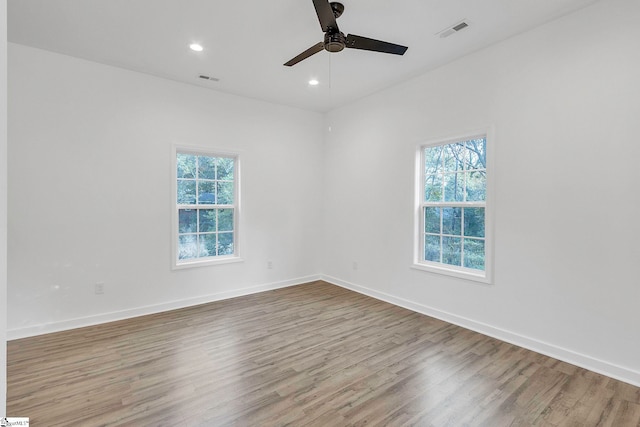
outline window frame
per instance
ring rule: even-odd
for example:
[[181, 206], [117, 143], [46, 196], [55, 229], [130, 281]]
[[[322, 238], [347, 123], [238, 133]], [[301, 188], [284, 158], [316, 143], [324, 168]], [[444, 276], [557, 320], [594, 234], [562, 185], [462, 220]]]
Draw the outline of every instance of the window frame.
[[[492, 127], [483, 129], [452, 136], [428, 140], [419, 144], [416, 150], [415, 163], [415, 185], [414, 256], [412, 268], [433, 273], [465, 279], [485, 284], [493, 284], [493, 154], [495, 147]], [[424, 150], [429, 147], [448, 145], [485, 137], [486, 143], [485, 149], [486, 153], [486, 194], [484, 202], [425, 202], [425, 184], [426, 180]], [[426, 261], [424, 253], [425, 219], [424, 208], [433, 206], [470, 208], [477, 207], [485, 207], [485, 266], [484, 271], [460, 266], [455, 266], [433, 261]]]
[[[173, 144], [172, 146], [171, 199], [171, 269], [176, 270], [188, 268], [218, 265], [245, 261], [240, 256], [241, 212], [241, 167], [240, 156], [238, 152], [221, 149], [189, 146]], [[178, 154], [186, 154], [199, 156], [233, 158], [234, 162], [234, 174], [233, 178], [234, 188], [234, 202], [231, 206], [234, 211], [233, 221], [234, 225], [233, 236], [234, 253], [229, 255], [212, 256], [182, 260], [178, 259], [179, 243], [179, 210], [185, 206], [177, 203], [178, 178], [177, 173], [177, 160]], [[213, 204], [209, 205], [205, 204], [200, 205], [196, 204], [199, 208], [208, 208], [221, 209], [220, 205]]]

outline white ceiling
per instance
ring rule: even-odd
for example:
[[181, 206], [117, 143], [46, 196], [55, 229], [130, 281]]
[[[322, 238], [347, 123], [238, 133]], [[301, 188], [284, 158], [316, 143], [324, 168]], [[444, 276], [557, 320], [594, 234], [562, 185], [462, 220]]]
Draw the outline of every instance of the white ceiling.
[[[423, 73], [457, 58], [591, 4], [597, 0], [343, 0], [345, 11], [338, 21], [341, 31], [409, 46], [407, 53], [401, 56], [349, 49], [333, 54], [323, 51], [291, 68], [281, 65], [323, 38], [312, 0], [251, 0], [245, 1], [223, 0], [8, 0], [8, 37], [9, 41], [235, 94], [316, 111], [326, 111]], [[436, 33], [464, 19], [471, 26], [447, 38], [440, 38]], [[202, 44], [206, 50], [198, 54], [187, 48], [192, 41]], [[200, 73], [221, 79], [217, 82], [199, 79]], [[321, 84], [311, 88], [306, 81], [316, 77]]]

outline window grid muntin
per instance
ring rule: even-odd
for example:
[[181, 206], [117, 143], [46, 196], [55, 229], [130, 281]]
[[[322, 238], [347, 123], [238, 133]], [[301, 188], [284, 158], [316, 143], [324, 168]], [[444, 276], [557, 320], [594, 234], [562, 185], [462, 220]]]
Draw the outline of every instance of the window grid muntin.
[[[180, 210], [191, 211], [195, 211], [196, 224], [195, 228], [196, 232], [181, 232], [178, 228], [178, 240], [184, 236], [196, 236], [196, 242], [197, 255], [193, 257], [180, 258], [180, 244], [178, 248], [178, 260], [188, 260], [208, 258], [232, 255], [236, 251], [234, 250], [230, 253], [220, 253], [220, 235], [231, 235], [232, 239], [231, 243], [231, 247], [235, 247], [235, 220], [235, 210], [233, 205], [200, 205], [194, 208], [193, 205], [178, 205], [178, 218], [180, 218]], [[205, 210], [216, 210], [215, 231], [201, 231], [201, 218], [200, 211]], [[216, 239], [215, 244], [215, 255], [205, 255], [201, 256], [201, 237], [206, 235], [215, 235]], [[227, 210], [232, 211], [231, 217], [232, 219], [232, 225], [231, 230], [221, 229], [220, 224], [220, 211]]]
[[[422, 170], [423, 175], [422, 186], [423, 186], [422, 197], [423, 203], [428, 202], [426, 199], [426, 182], [429, 177], [440, 177], [440, 188], [441, 200], [438, 202], [456, 202], [449, 200], [445, 200], [447, 176], [456, 175], [460, 175], [463, 177], [462, 188], [463, 201], [466, 201], [468, 190], [467, 186], [470, 174], [473, 172], [484, 172], [485, 180], [485, 201], [486, 199], [486, 136], [474, 137], [467, 139], [440, 144], [422, 147]], [[472, 142], [480, 142], [481, 140], [484, 146], [485, 167], [470, 167], [470, 152], [476, 153], [480, 161], [481, 155], [470, 147]], [[446, 155], [447, 151], [454, 152], [453, 150], [447, 150], [447, 147], [455, 146], [463, 145], [463, 150], [462, 159], [457, 159], [453, 162], [457, 169], [448, 169], [446, 159]], [[431, 149], [439, 149], [439, 167], [434, 172], [430, 172], [427, 165], [426, 152]], [[457, 168], [462, 163], [462, 169]]]
[[[427, 262], [435, 262], [449, 266], [474, 269], [470, 267], [465, 267], [465, 240], [483, 241], [483, 245], [486, 245], [486, 227], [484, 237], [478, 236], [469, 236], [465, 234], [465, 210], [473, 208], [481, 208], [485, 209], [483, 217], [486, 225], [486, 207], [477, 203], [469, 204], [454, 204], [450, 203], [445, 206], [441, 204], [430, 203], [423, 205], [422, 216], [423, 220], [422, 253], [422, 261]], [[444, 237], [457, 238], [461, 240], [460, 265], [447, 263], [443, 261], [444, 245]], [[441, 211], [446, 208], [455, 208], [457, 207], [461, 208], [460, 227], [460, 234], [456, 234], [444, 233], [444, 216]], [[439, 217], [439, 225], [440, 233], [429, 232], [425, 231], [427, 227], [426, 220], [426, 210], [431, 207], [435, 207], [441, 210]], [[435, 261], [426, 259], [427, 255], [426, 250], [426, 244], [427, 236], [435, 236], [439, 237], [440, 244], [439, 251], [439, 261]]]
[[[178, 265], [186, 263], [201, 262], [214, 259], [227, 258], [236, 256], [237, 240], [237, 199], [238, 195], [237, 180], [237, 156], [219, 155], [212, 153], [196, 153], [178, 150], [176, 154], [176, 194], [176, 207], [177, 227], [175, 231], [177, 237], [175, 258]], [[179, 177], [179, 165], [177, 159], [182, 155], [195, 157], [195, 172], [193, 178]], [[180, 210], [195, 210], [196, 223], [195, 232], [180, 232]], [[195, 182], [195, 203], [178, 203], [179, 195], [179, 184], [181, 182]], [[215, 231], [200, 231], [200, 210], [216, 210], [216, 224]], [[200, 201], [200, 187], [199, 182], [214, 182], [215, 194], [213, 203], [204, 203]], [[181, 257], [181, 237], [191, 236], [195, 237], [196, 256], [190, 257]], [[229, 183], [233, 185], [231, 195], [233, 203], [217, 204], [218, 199], [218, 183]], [[214, 179], [206, 178], [200, 178], [200, 158], [214, 159]], [[202, 254], [202, 240], [200, 236], [215, 235], [215, 255]], [[228, 179], [219, 179], [219, 164], [221, 160], [231, 161], [232, 172]], [[231, 230], [220, 230], [220, 211], [231, 210]], [[232, 238], [229, 244], [231, 253], [221, 253], [220, 242], [220, 235], [228, 235]]]
[[[193, 156], [195, 159], [195, 172], [193, 177], [180, 177], [176, 173], [177, 181], [177, 187], [180, 188], [180, 183], [186, 183], [193, 182], [195, 185], [195, 205], [218, 205], [219, 196], [218, 192], [219, 188], [219, 184], [234, 184], [235, 182], [236, 162], [234, 157], [230, 157], [217, 155], [213, 155], [197, 154], [185, 152], [177, 152], [177, 157], [184, 156]], [[215, 191], [213, 203], [204, 202], [200, 200], [200, 183], [208, 183], [213, 184]], [[200, 163], [202, 158], [213, 159], [214, 167], [213, 178], [203, 178], [200, 176], [201, 170]], [[232, 161], [233, 172], [230, 179], [219, 179], [219, 168], [220, 160]], [[235, 184], [232, 193], [234, 200], [235, 198]], [[180, 167], [177, 164], [176, 168]]]
[[[421, 229], [420, 256], [420, 263], [447, 267], [462, 271], [486, 272], [487, 265], [486, 226], [487, 226], [486, 193], [487, 182], [486, 173], [486, 147], [487, 135], [483, 135], [421, 147], [421, 209], [420, 225]], [[464, 217], [465, 208], [476, 208], [484, 208], [484, 237], [470, 236], [465, 236]], [[465, 267], [465, 239], [481, 241], [483, 245], [483, 269]], [[460, 235], [444, 234], [442, 208], [457, 207], [462, 208]], [[467, 201], [468, 191], [467, 183], [472, 172], [484, 172], [484, 199], [476, 201]], [[446, 195], [446, 175], [459, 174], [463, 176], [462, 201], [445, 201]], [[460, 265], [454, 265], [443, 262], [444, 237], [460, 238]], [[440, 233], [426, 233], [426, 211], [427, 207], [436, 207], [441, 209], [440, 216]], [[428, 261], [426, 248], [427, 236], [438, 236], [440, 241], [439, 254], [440, 261]], [[427, 180], [431, 177], [440, 178], [440, 201], [427, 201]], [[446, 153], [454, 151], [446, 149], [450, 147], [459, 146], [461, 143], [464, 148], [462, 158], [453, 162], [457, 169], [447, 170]], [[483, 143], [484, 167], [470, 167], [471, 151], [478, 156], [478, 162], [482, 161], [481, 154], [468, 147], [473, 143]], [[430, 169], [431, 164], [427, 164], [427, 152], [432, 149], [439, 151], [439, 158], [434, 171]], [[461, 163], [462, 169], [457, 168]]]

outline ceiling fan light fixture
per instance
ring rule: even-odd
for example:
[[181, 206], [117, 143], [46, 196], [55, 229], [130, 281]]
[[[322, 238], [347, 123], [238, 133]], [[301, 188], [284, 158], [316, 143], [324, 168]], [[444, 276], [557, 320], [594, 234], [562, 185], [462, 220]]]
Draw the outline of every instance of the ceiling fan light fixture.
[[342, 51], [345, 47], [345, 37], [343, 33], [339, 32], [333, 33], [325, 33], [324, 49], [330, 52], [334, 53]]
[[325, 49], [330, 52], [335, 53], [342, 51], [345, 47], [344, 44], [337, 42], [330, 42], [325, 45]]

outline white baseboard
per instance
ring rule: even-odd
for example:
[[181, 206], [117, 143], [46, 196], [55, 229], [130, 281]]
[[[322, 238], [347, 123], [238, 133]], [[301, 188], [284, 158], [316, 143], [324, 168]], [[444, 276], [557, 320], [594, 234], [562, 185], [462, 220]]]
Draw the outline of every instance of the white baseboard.
[[326, 275], [312, 275], [298, 278], [243, 288], [154, 305], [49, 323], [7, 330], [7, 339], [12, 340], [94, 325], [177, 309], [217, 301], [293, 286], [318, 280], [323, 280], [327, 282], [419, 313], [445, 321], [480, 333], [566, 362], [636, 386], [640, 387], [640, 372], [595, 358], [555, 345], [547, 343], [480, 322], [440, 310], [415, 302]]
[[7, 330], [7, 340], [12, 340], [95, 325], [115, 321], [177, 309], [248, 295], [261, 292], [283, 288], [319, 280], [321, 275], [312, 275], [304, 277], [221, 292], [213, 294], [131, 309], [101, 314], [55, 322]]
[[425, 305], [408, 300], [329, 276], [322, 275], [321, 280], [413, 311], [451, 323], [512, 344], [537, 352], [615, 379], [640, 387], [640, 372], [598, 359], [555, 345], [547, 343], [480, 322], [436, 309]]

